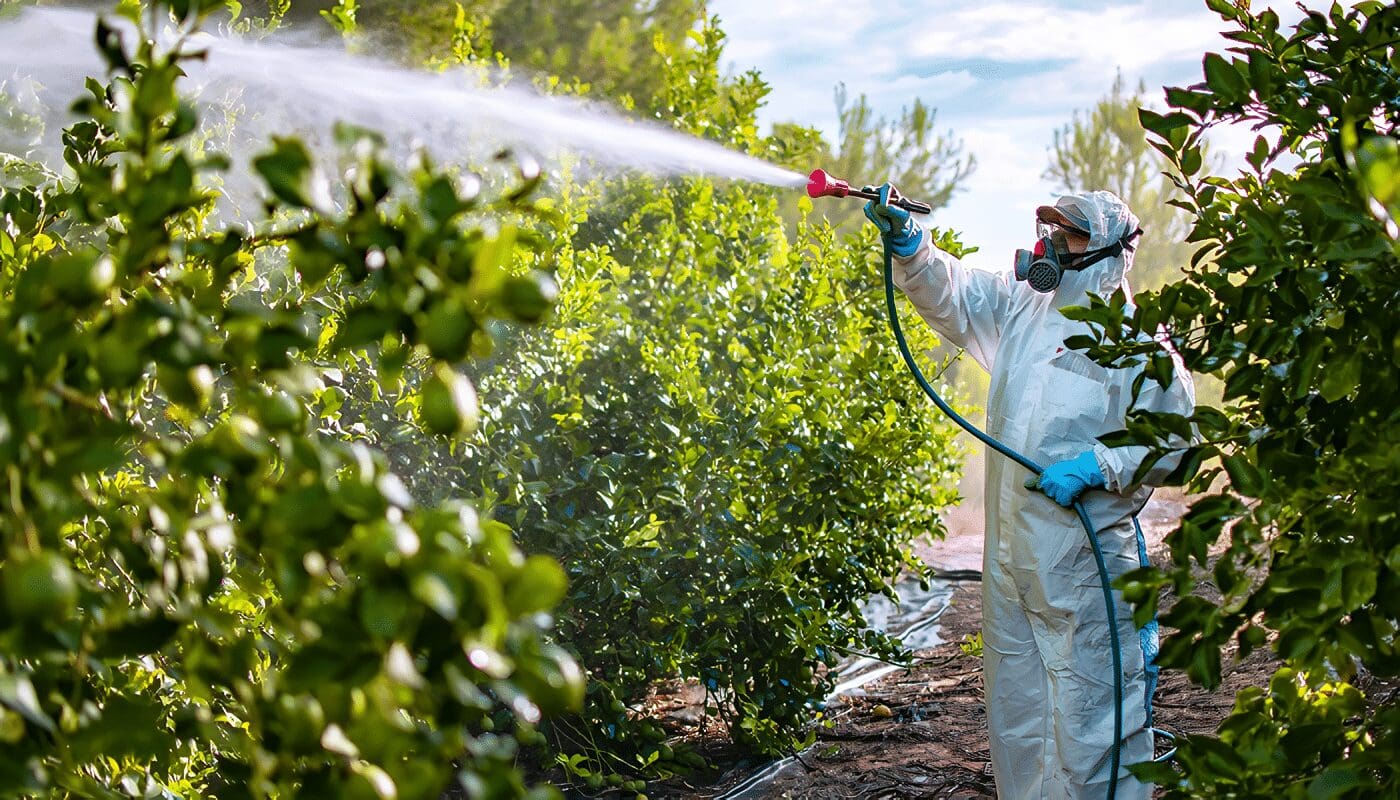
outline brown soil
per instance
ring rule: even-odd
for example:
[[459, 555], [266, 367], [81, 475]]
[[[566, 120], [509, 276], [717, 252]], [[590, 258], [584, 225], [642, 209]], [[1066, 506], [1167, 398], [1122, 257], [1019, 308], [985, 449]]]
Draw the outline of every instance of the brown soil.
[[[916, 653], [915, 667], [889, 674], [849, 696], [833, 700], [826, 713], [833, 726], [820, 729], [816, 745], [764, 787], [744, 796], [785, 798], [987, 798], [996, 796], [990, 770], [980, 659], [962, 652], [957, 643], [981, 629], [980, 584], [959, 583], [941, 623], [944, 644]], [[662, 719], [676, 741], [694, 744], [717, 768], [709, 773], [652, 784], [646, 792], [650, 798], [713, 798], [733, 788], [762, 767], [729, 744], [721, 724], [701, 714], [694, 692], [675, 687], [652, 697], [647, 710]], [[1193, 685], [1180, 672], [1165, 673], [1156, 692], [1157, 726], [1174, 733], [1212, 732], [1228, 712], [1238, 688], [1265, 685], [1276, 665], [1269, 651], [1257, 651], [1241, 662], [1226, 656], [1221, 689], [1211, 693]], [[926, 548], [925, 559], [940, 567], [968, 568], [980, 554], [980, 531], [967, 524], [952, 531], [948, 541]], [[1142, 518], [1154, 562], [1163, 556], [1162, 540], [1186, 506], [1180, 498], [1165, 497], [1149, 506]], [[1212, 585], [1203, 579], [1196, 592], [1208, 597], [1220, 597]]]

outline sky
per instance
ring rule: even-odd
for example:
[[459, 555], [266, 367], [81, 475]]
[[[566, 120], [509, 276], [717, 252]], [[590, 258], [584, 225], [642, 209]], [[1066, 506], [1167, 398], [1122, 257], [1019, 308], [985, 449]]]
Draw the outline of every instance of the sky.
[[[982, 247], [967, 263], [989, 269], [1009, 269], [1014, 249], [1032, 245], [1034, 207], [1053, 202], [1055, 186], [1043, 177], [1054, 132], [1108, 93], [1119, 69], [1131, 88], [1144, 81], [1149, 105], [1164, 107], [1162, 88], [1201, 82], [1201, 59], [1207, 51], [1222, 52], [1230, 43], [1219, 34], [1229, 26], [1197, 0], [770, 0], [709, 0], [708, 6], [729, 38], [723, 64], [732, 73], [757, 68], [773, 90], [760, 117], [765, 122], [794, 121], [818, 127], [834, 139], [837, 122], [833, 92], [843, 82], [851, 98], [866, 94], [876, 114], [894, 119], [917, 98], [937, 109], [937, 131], [951, 131], [977, 159], [976, 170], [947, 208], [936, 213], [933, 223], [961, 230], [965, 243]], [[1228, 175], [1256, 135], [1238, 129], [1213, 137], [1214, 149], [1225, 157]], [[1287, 26], [1303, 16], [1294, 2], [1256, 2], [1253, 8], [1273, 7]], [[855, 182], [881, 183], [887, 176], [843, 176]], [[1306, 0], [1305, 7], [1327, 9], [1331, 0]]]

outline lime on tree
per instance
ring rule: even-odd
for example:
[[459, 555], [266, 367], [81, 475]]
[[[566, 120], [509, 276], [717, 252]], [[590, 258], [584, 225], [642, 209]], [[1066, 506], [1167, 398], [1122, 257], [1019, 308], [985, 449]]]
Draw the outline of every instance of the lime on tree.
[[446, 364], [439, 364], [421, 387], [418, 412], [420, 421], [427, 430], [436, 434], [456, 437], [468, 434], [476, 430], [479, 420], [478, 400], [475, 390], [469, 379]]
[[18, 619], [37, 622], [46, 621], [60, 621], [70, 616], [76, 607], [78, 594], [76, 577], [65, 559], [53, 552], [30, 553], [24, 552], [11, 555], [0, 569], [0, 584], [3, 588], [4, 601], [10, 613]]

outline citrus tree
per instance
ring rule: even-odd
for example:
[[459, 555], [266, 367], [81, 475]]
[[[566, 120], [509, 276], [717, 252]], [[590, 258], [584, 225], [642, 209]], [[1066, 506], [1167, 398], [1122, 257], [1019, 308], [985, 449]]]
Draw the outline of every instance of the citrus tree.
[[[580, 717], [555, 720], [547, 729], [557, 761], [592, 788], [638, 775], [665, 775], [695, 766], [695, 756], [666, 746], [662, 729], [631, 707], [657, 681], [684, 677], [701, 682], [738, 740], [771, 753], [808, 741], [831, 681], [826, 669], [851, 652], [898, 658], [896, 642], [865, 632], [859, 609], [866, 596], [890, 589], [900, 571], [923, 572], [907, 546], [917, 535], [941, 533], [937, 509], [952, 502], [958, 450], [903, 372], [880, 315], [878, 252], [869, 231], [841, 240], [825, 224], [803, 221], [793, 243], [773, 190], [706, 180], [591, 179], [552, 175], [554, 212], [521, 225], [518, 234], [546, 243], [502, 289], [528, 320], [549, 311], [540, 275], [556, 274], [560, 297], [552, 322], [537, 330], [505, 331], [484, 363], [482, 432], [464, 447], [442, 447], [410, 423], [417, 398], [365, 375], [365, 355], [340, 388], [341, 418], [390, 456], [414, 496], [424, 501], [479, 493], [495, 518], [509, 523], [522, 549], [560, 559], [571, 579], [556, 638], [577, 655], [589, 675], [588, 706]], [[760, 138], [755, 116], [768, 89], [754, 73], [723, 80], [718, 69], [724, 38], [713, 23], [679, 47], [656, 41], [665, 67], [651, 114], [687, 132], [772, 159], [792, 157], [786, 137]], [[482, 343], [482, 331], [444, 308], [423, 318], [430, 353], [459, 357]], [[490, 54], [464, 47], [453, 54], [469, 65], [492, 62]], [[410, 362], [401, 376], [411, 386], [426, 373]]]
[[[362, 363], [389, 383], [412, 361], [425, 377], [410, 390], [422, 428], [448, 438], [469, 434], [477, 413], [472, 386], [456, 366], [466, 349], [445, 346], [432, 321], [448, 306], [479, 339], [490, 319], [535, 317], [507, 270], [522, 241], [510, 220], [533, 214], [527, 183], [491, 195], [424, 162], [400, 171], [359, 134], [342, 181], [320, 180], [311, 154], [294, 139], [277, 140], [254, 162], [276, 214], [252, 230], [219, 226], [211, 216], [217, 175], [230, 169], [226, 159], [199, 146], [195, 108], [177, 92], [188, 40], [157, 48], [146, 30], [100, 22], [95, 37], [109, 70], [74, 107], [81, 119], [64, 131], [64, 175], [0, 190], [0, 744], [0, 796], [436, 797], [455, 779], [476, 797], [531, 795], [517, 763], [519, 744], [536, 742], [544, 714], [578, 708], [583, 682], [573, 658], [545, 639], [549, 610], [566, 590], [561, 568], [549, 557], [524, 557], [505, 528], [460, 501], [417, 504], [379, 451], [366, 445], [343, 417], [342, 363]], [[217, 3], [171, 2], [121, 6], [133, 25], [173, 16], [184, 31]]]
[[[1125, 590], [1143, 619], [1153, 611], [1160, 586], [1171, 587], [1177, 600], [1161, 621], [1175, 631], [1163, 643], [1160, 661], [1213, 688], [1220, 682], [1222, 650], [1272, 647], [1283, 663], [1267, 687], [1244, 689], [1216, 736], [1187, 736], [1173, 766], [1144, 767], [1142, 771], [1180, 797], [1377, 797], [1400, 791], [1400, 714], [1392, 685], [1400, 665], [1396, 636], [1400, 613], [1400, 525], [1394, 509], [1400, 486], [1396, 444], [1400, 429], [1395, 403], [1400, 287], [1400, 165], [1395, 126], [1400, 117], [1400, 75], [1396, 59], [1400, 8], [1375, 1], [1308, 12], [1295, 28], [1285, 31], [1273, 10], [1250, 11], [1247, 2], [1208, 2], [1232, 27], [1230, 53], [1205, 55], [1203, 84], [1167, 90], [1168, 113], [1140, 112], [1193, 218], [1194, 265], [1181, 280], [1139, 298], [1136, 314], [1127, 314], [1122, 303], [1104, 303], [1084, 313], [1099, 326], [1098, 342], [1079, 342], [1108, 361], [1145, 355], [1137, 340], [1165, 325], [1188, 367], [1224, 380], [1224, 408], [1198, 408], [1191, 419], [1137, 415], [1116, 443], [1148, 444], [1199, 431], [1199, 444], [1186, 450], [1175, 478], [1202, 494], [1169, 538], [1171, 566], [1127, 576]], [[1202, 174], [1202, 144], [1208, 129], [1229, 122], [1262, 130], [1236, 178]], [[1203, 568], [1220, 593], [1218, 602], [1190, 594]], [[1161, 379], [1171, 363], [1159, 358], [1147, 370]], [[1209, 491], [1223, 470], [1227, 490]]]
[[[959, 456], [952, 435], [906, 375], [883, 322], [877, 242], [869, 230], [840, 240], [827, 224], [804, 220], [792, 241], [772, 189], [698, 179], [666, 182], [634, 178], [601, 185], [564, 187], [558, 203], [567, 224], [538, 258], [559, 280], [555, 320], [522, 339], [517, 353], [499, 353], [481, 383], [491, 410], [483, 418], [481, 439], [462, 463], [527, 550], [556, 556], [571, 577], [558, 632], [589, 670], [588, 706], [580, 717], [552, 724], [549, 734], [571, 771], [595, 784], [599, 774], [678, 771], [694, 761], [664, 745], [662, 731], [632, 708], [657, 680], [683, 678], [699, 682], [738, 742], [775, 754], [809, 742], [833, 676], [826, 670], [852, 652], [897, 659], [897, 643], [865, 629], [860, 610], [865, 597], [890, 590], [899, 573], [924, 574], [908, 547], [913, 537], [942, 533], [937, 510], [955, 499], [949, 487]], [[723, 36], [712, 26], [697, 36], [695, 48], [669, 55], [662, 111], [680, 127], [754, 153], [777, 145], [756, 135], [753, 116], [767, 88], [754, 76], [722, 81], [717, 68]], [[933, 346], [926, 330], [917, 347]]]

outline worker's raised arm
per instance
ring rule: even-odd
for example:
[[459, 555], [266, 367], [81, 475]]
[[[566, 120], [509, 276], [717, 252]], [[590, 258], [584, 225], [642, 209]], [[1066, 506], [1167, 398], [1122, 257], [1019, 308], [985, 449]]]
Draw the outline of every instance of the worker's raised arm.
[[907, 295], [923, 319], [948, 342], [964, 349], [985, 369], [990, 370], [1011, 303], [1012, 291], [1008, 275], [965, 268], [957, 258], [934, 247], [930, 238], [905, 209], [891, 204], [898, 191], [887, 183], [879, 188], [879, 199], [866, 204], [866, 214], [880, 230], [894, 258], [893, 280]]

